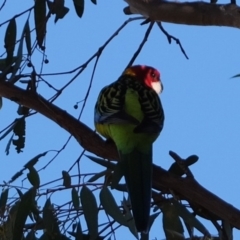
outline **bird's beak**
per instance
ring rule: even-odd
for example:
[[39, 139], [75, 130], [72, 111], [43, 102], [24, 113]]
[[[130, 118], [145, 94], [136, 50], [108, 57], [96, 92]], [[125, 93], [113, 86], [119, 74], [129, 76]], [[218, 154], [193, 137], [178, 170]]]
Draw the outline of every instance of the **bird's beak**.
[[160, 92], [161, 94], [164, 88], [161, 80], [160, 78], [160, 82], [161, 90]]

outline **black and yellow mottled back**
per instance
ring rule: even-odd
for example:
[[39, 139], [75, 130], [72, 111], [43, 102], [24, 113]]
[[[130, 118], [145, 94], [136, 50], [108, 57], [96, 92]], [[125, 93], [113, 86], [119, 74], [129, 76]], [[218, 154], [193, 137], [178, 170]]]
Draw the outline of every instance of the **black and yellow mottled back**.
[[[99, 95], [97, 102], [95, 106], [95, 116], [94, 120], [97, 128], [98, 128], [98, 124], [117, 124], [115, 123], [124, 124], [134, 124], [135, 126], [134, 132], [137, 133], [143, 132], [154, 133], [160, 133], [163, 127], [164, 115], [159, 97], [156, 92], [152, 89], [143, 85], [143, 84], [136, 79], [136, 77], [127, 75], [122, 75], [118, 80], [107, 86], [102, 89]], [[137, 97], [140, 105], [143, 117], [141, 120], [130, 111], [126, 111], [126, 96], [127, 90], [129, 90], [137, 93]]]

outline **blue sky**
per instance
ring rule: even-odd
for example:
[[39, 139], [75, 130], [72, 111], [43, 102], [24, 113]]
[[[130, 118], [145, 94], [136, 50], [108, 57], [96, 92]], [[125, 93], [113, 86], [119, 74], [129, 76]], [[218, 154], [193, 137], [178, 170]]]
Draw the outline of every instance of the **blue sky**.
[[[239, 40], [240, 34], [239, 29], [223, 27], [205, 27], [181, 25], [163, 23], [164, 28], [175, 37], [179, 38], [190, 60], [184, 57], [175, 41], [170, 45], [161, 31], [155, 25], [143, 50], [135, 62], [137, 64], [151, 65], [160, 70], [164, 89], [161, 98], [166, 117], [163, 131], [154, 145], [154, 162], [166, 169], [171, 165], [172, 161], [168, 154], [169, 150], [173, 150], [184, 158], [194, 154], [199, 155], [199, 160], [191, 169], [197, 181], [206, 188], [215, 194], [236, 207], [240, 207], [238, 196], [239, 191], [240, 121], [239, 107], [240, 97], [240, 78], [230, 79], [233, 75], [240, 73], [239, 56], [240, 49]], [[98, 49], [128, 17], [123, 14], [122, 10], [126, 5], [124, 1], [101, 1], [95, 6], [89, 1], [85, 1], [85, 10], [82, 20], [77, 17], [73, 8], [72, 1], [65, 1], [70, 10], [66, 17], [55, 24], [52, 17], [48, 24], [47, 31], [46, 52], [49, 63], [44, 65], [43, 73], [51, 73], [71, 70], [82, 64], [95, 53]], [[142, 39], [148, 25], [140, 26], [141, 21], [136, 21], [128, 24], [103, 52], [98, 64], [92, 88], [81, 120], [93, 129], [93, 109], [98, 94], [102, 87], [116, 80], [126, 66]], [[5, 155], [5, 148], [8, 140], [7, 138], [0, 142], [0, 159], [2, 166], [0, 170], [0, 182], [6, 181], [30, 159], [40, 153], [50, 149], [60, 149], [69, 136], [67, 132], [44, 117], [37, 114], [27, 120], [26, 146], [23, 153], [17, 154], [12, 146], [9, 157]], [[61, 96], [55, 103], [60, 107], [77, 118], [80, 109], [74, 110], [73, 105], [84, 98], [91, 77], [94, 61], [89, 64], [87, 68]], [[64, 152], [45, 170], [40, 172], [41, 184], [61, 177], [61, 170], [68, 170], [82, 150], [73, 138]], [[16, 5], [16, 1], [7, 1], [6, 5], [1, 14], [0, 23], [31, 6], [34, 2], [29, 0]], [[5, 99], [0, 114], [0, 130], [7, 126], [9, 122], [18, 117], [16, 113], [17, 105]], [[57, 88], [62, 86], [72, 78], [68, 75], [62, 75], [44, 78]], [[157, 220], [150, 234], [150, 239], [164, 239], [164, 233], [158, 229], [161, 224], [161, 215]], [[80, 161], [82, 172], [92, 172], [99, 171], [99, 167], [84, 158]], [[54, 200], [62, 202], [70, 199], [70, 191], [65, 191], [52, 196]], [[53, 95], [53, 91], [41, 83], [38, 90], [40, 94], [47, 98]], [[17, 18], [18, 38], [20, 37], [27, 15]], [[50, 152], [46, 157], [42, 158], [35, 168], [39, 169], [45, 165], [55, 154]], [[121, 229], [116, 232], [117, 240], [121, 236], [134, 239], [127, 229]], [[36, 51], [32, 60], [39, 72], [40, 67], [41, 53]], [[3, 25], [0, 29], [0, 37], [2, 44], [1, 53], [4, 53], [3, 40], [7, 25]], [[211, 224], [206, 223], [206, 227], [212, 234], [218, 234]], [[240, 236], [239, 231], [233, 231], [236, 238]], [[31, 16], [30, 27], [34, 27]], [[26, 180], [22, 185], [29, 186]], [[63, 197], [60, 201], [58, 195]], [[25, 71], [30, 72], [31, 68]]]

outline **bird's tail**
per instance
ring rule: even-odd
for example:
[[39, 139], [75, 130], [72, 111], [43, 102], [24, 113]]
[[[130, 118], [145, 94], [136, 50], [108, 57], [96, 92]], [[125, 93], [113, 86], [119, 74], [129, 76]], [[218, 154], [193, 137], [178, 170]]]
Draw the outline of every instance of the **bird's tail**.
[[120, 153], [120, 158], [122, 162], [122, 170], [124, 175], [128, 190], [131, 202], [133, 215], [135, 222], [136, 227], [138, 232], [143, 232], [147, 233], [149, 228], [149, 219], [151, 198], [152, 178], [152, 149], [147, 153], [143, 153], [136, 149], [135, 149], [130, 153], [126, 154]]

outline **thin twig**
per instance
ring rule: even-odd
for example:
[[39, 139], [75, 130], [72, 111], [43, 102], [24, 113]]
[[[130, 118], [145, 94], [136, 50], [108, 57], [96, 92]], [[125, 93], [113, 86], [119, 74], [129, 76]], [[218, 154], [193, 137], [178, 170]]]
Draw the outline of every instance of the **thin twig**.
[[178, 44], [182, 52], [186, 58], [187, 59], [189, 59], [184, 49], [181, 44], [180, 40], [173, 36], [168, 33], [163, 27], [161, 23], [162, 22], [157, 22], [157, 24], [162, 32], [165, 34], [168, 40], [169, 44], [171, 44], [171, 40], [173, 39], [176, 43], [177, 44]]
[[[125, 26], [129, 23], [136, 20], [141, 20], [145, 18], [141, 17], [136, 17], [134, 18], [130, 18], [123, 23], [111, 36], [101, 47], [99, 47], [98, 51], [89, 58], [85, 63], [73, 70], [72, 71], [74, 71], [79, 70], [72, 79], [61, 88], [58, 93], [53, 96], [51, 102], [53, 102], [56, 98], [60, 97], [59, 96], [66, 87], [67, 87], [81, 74], [92, 60], [96, 57], [100, 56], [102, 52], [106, 47], [112, 40], [112, 39], [116, 37]], [[46, 77], [46, 74], [42, 74], [42, 76], [45, 75]], [[50, 75], [54, 75], [52, 74], [47, 74]], [[69, 72], [70, 74], [71, 72], [71, 71]]]
[[91, 88], [93, 80], [97, 65], [99, 59], [101, 55], [101, 52], [100, 52], [96, 59], [93, 69], [92, 75], [90, 81], [87, 91], [86, 95], [85, 95], [82, 107], [79, 115], [78, 119], [79, 121], [81, 117], [86, 104], [86, 102], [88, 98]]
[[127, 66], [126, 68], [127, 68], [133, 65], [134, 62], [141, 51], [144, 45], [147, 41], [149, 35], [151, 31], [154, 24], [154, 22], [150, 22], [149, 26], [144, 36], [144, 37], [137, 50], [134, 54]]
[[[79, 121], [81, 117], [83, 112], [89, 95], [91, 88], [92, 84], [96, 69], [98, 61], [101, 55], [102, 51], [101, 52], [99, 48], [99, 56], [98, 54], [93, 68], [92, 74], [89, 85], [87, 91], [86, 95], [85, 96], [81, 110], [79, 115], [78, 119]], [[69, 170], [69, 171], [73, 168], [76, 163], [77, 163], [78, 170], [79, 176], [79, 185], [80, 183], [80, 175], [81, 177], [80, 167], [79, 163], [81, 159], [85, 152], [85, 150], [83, 150], [79, 157], [72, 166]], [[73, 135], [71, 135], [69, 139], [69, 141], [72, 136]]]
[[0, 24], [0, 28], [1, 27], [5, 24], [9, 22], [9, 21], [18, 17], [19, 17], [27, 12], [32, 10], [34, 7], [30, 7], [30, 8], [24, 11], [23, 12], [16, 15], [10, 19], [7, 20]]
[[72, 136], [73, 135], [70, 135], [67, 140], [59, 151], [58, 149], [57, 152], [55, 155], [48, 163], [38, 170], [38, 172], [46, 169], [46, 167], [52, 163], [57, 157], [66, 147], [70, 140]]
[[40, 82], [41, 81], [45, 83], [48, 87], [53, 89], [53, 90], [57, 92], [60, 90], [57, 89], [47, 81], [45, 80], [40, 76], [38, 77], [42, 80], [37, 80]]
[[4, 0], [4, 1], [1, 6], [0, 8], [0, 12], [1, 11], [6, 3], [6, 0]]
[[84, 149], [83, 149], [80, 155], [77, 159], [69, 169], [68, 172], [70, 172], [76, 164], [77, 163], [78, 163], [81, 158], [84, 154], [86, 150]]

